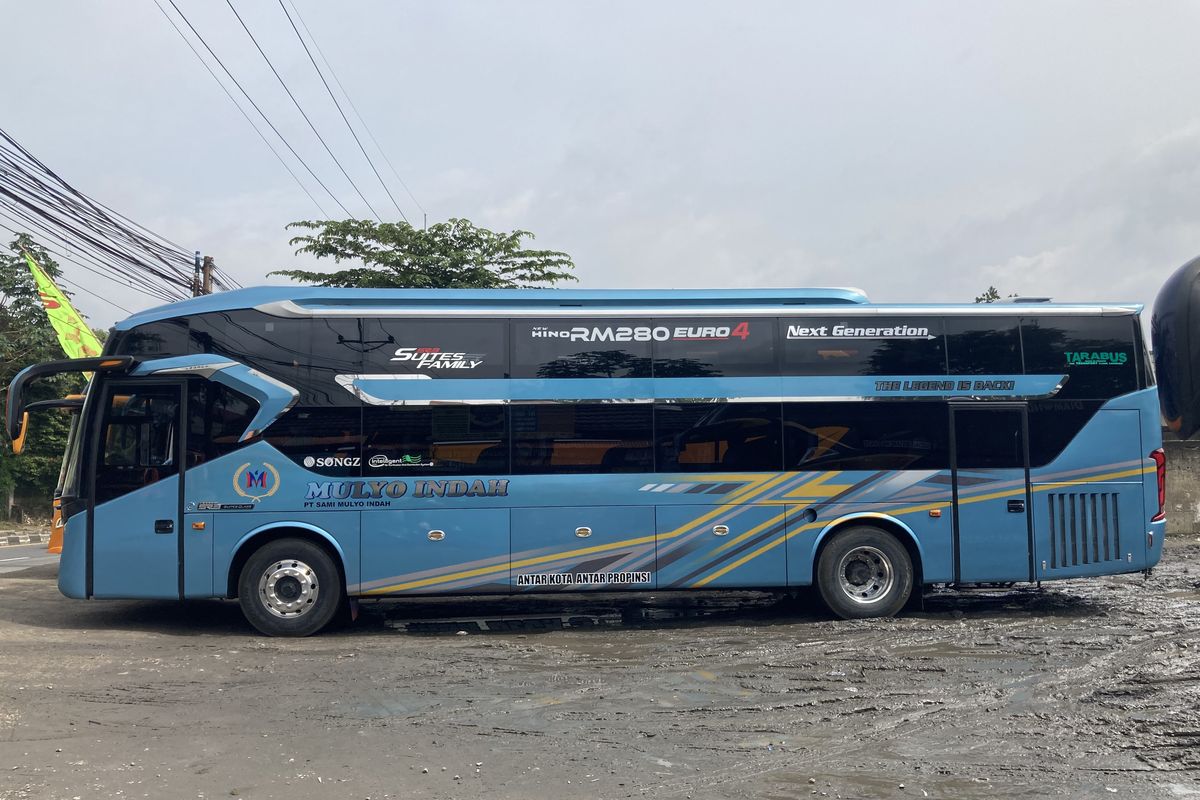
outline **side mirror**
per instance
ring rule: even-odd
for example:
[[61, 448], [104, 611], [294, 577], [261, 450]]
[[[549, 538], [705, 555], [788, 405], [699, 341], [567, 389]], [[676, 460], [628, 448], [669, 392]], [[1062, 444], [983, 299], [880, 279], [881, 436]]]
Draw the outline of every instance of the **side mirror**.
[[1151, 329], [1152, 346], [1162, 414], [1167, 426], [1182, 439], [1190, 438], [1200, 427], [1200, 347], [1200, 257], [1183, 265], [1167, 279], [1154, 302]]

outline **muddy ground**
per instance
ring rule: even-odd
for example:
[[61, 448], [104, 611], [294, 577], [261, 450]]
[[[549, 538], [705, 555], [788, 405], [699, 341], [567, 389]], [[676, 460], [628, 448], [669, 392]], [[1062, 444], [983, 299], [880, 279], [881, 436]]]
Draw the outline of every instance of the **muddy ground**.
[[53, 563], [0, 575], [0, 798], [671, 798], [918, 797], [966, 799], [1008, 797], [1200, 797], [1200, 539], [1173, 540], [1153, 577], [1127, 576], [1000, 591], [933, 594], [923, 610], [890, 620], [851, 623], [831, 620], [812, 606], [747, 594], [507, 601], [403, 601], [366, 606], [354, 627], [307, 640], [272, 640], [251, 633], [234, 603], [71, 602], [57, 595]]

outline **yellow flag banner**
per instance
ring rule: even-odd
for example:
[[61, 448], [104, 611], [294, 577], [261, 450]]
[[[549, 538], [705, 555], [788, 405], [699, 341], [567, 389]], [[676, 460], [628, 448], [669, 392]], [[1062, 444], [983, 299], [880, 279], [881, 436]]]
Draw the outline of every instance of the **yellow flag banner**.
[[35, 280], [41, 301], [65, 354], [70, 358], [80, 358], [100, 355], [102, 351], [102, 344], [65, 295], [38, 265], [29, 253], [23, 253]]

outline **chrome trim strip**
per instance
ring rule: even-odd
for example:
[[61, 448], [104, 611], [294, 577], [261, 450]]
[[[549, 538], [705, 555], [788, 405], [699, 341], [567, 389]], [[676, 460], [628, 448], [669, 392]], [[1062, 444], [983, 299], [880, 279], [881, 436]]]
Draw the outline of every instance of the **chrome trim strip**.
[[798, 403], [833, 402], [897, 402], [910, 401], [975, 402], [1016, 402], [1053, 397], [1056, 392], [1043, 395], [1002, 395], [980, 396], [956, 395], [921, 395], [897, 397], [861, 395], [831, 396], [795, 396], [628, 398], [513, 399], [497, 398], [448, 399], [402, 399], [390, 400], [373, 396], [355, 387], [350, 390], [368, 406], [410, 406], [417, 407], [491, 405], [514, 406], [540, 405], [601, 404], [637, 405], [642, 404], [675, 405], [694, 404]]
[[209, 380], [217, 372], [223, 369], [239, 365], [237, 361], [215, 361], [200, 364], [149, 370], [146, 374], [155, 375], [183, 374], [199, 376]]
[[361, 308], [355, 307], [310, 309], [289, 300], [260, 304], [253, 309], [272, 316], [290, 318], [324, 317], [497, 319], [578, 318], [627, 318], [632, 319], [728, 317], [883, 317], [919, 315], [956, 317], [1019, 316], [1131, 316], [1137, 313], [1134, 306], [1106, 305], [1054, 306], [981, 304], [977, 306], [949, 307], [913, 305], [881, 306], [865, 306], [851, 303], [834, 305], [802, 304], [766, 306], [694, 307], [598, 307], [581, 306], [542, 308], [482, 307], [473, 309], [430, 307]]

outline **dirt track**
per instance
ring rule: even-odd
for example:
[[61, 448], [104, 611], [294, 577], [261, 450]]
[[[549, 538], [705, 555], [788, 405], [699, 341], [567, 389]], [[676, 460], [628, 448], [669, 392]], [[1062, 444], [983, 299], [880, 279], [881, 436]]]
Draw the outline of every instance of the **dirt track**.
[[76, 602], [58, 596], [51, 565], [0, 576], [0, 798], [199, 797], [299, 798], [920, 797], [1200, 797], [1200, 542], [1174, 540], [1153, 577], [1129, 576], [999, 592], [933, 595], [923, 611], [890, 621], [835, 622], [812, 609], [757, 595], [659, 596], [654, 600], [412, 601], [367, 606], [353, 628], [307, 640], [271, 640], [251, 634], [233, 603]]

